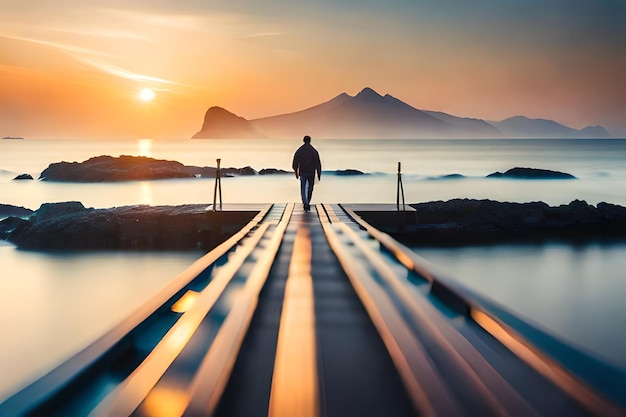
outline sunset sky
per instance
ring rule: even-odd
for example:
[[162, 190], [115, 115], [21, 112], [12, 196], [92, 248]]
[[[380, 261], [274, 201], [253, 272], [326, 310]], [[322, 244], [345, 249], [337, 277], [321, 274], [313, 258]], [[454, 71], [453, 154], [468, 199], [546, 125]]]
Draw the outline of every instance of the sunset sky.
[[[459, 116], [498, 120], [517, 115], [552, 119], [575, 128], [601, 124], [615, 136], [626, 136], [626, 0], [319, 0], [315, 1], [241, 0], [215, 1], [117, 0], [0, 0], [0, 137], [8, 135], [41, 138], [188, 138], [200, 129], [205, 110], [217, 105], [248, 119], [298, 111], [326, 101], [343, 92], [354, 95], [367, 85], [382, 94], [389, 94], [417, 108], [442, 111]], [[140, 100], [140, 92], [148, 87], [156, 94], [151, 101]]]

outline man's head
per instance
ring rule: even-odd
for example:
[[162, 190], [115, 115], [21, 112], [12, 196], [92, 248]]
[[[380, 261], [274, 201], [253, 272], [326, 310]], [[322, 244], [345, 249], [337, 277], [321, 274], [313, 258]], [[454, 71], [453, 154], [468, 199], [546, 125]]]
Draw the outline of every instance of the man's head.
[[306, 143], [310, 143], [311, 141], [311, 137], [307, 135], [305, 137], [304, 135], [303, 142]]

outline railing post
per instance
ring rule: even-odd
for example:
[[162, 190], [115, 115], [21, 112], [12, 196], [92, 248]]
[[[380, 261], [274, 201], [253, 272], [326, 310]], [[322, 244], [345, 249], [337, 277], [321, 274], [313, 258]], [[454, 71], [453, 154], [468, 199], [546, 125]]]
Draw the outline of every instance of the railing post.
[[216, 203], [218, 192], [218, 188], [219, 190], [219, 209], [222, 210], [222, 203], [221, 180], [221, 170], [220, 165], [221, 159], [218, 158], [216, 161], [217, 161], [217, 166], [215, 174], [215, 178], [216, 180], [214, 189], [213, 202], [213, 211], [216, 211]]
[[400, 211], [400, 195], [402, 199], [402, 211], [405, 211], [405, 203], [404, 194], [401, 175], [401, 162], [398, 162], [397, 181], [397, 192], [396, 201], [397, 211]]

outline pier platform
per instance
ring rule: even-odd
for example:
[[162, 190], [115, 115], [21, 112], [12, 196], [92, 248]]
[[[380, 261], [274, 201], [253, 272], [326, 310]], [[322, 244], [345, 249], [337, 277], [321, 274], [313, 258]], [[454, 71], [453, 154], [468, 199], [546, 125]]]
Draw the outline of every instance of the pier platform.
[[385, 233], [383, 229], [412, 224], [419, 214], [412, 209], [399, 212], [395, 205], [384, 206], [316, 204], [306, 213], [300, 204], [275, 204], [258, 207], [258, 214], [245, 227], [194, 263], [136, 313], [57, 368], [0, 404], [0, 416], [268, 416], [309, 417], [361, 416], [626, 416], [625, 401], [621, 396], [626, 385], [624, 372], [591, 358], [436, 272], [427, 262]]

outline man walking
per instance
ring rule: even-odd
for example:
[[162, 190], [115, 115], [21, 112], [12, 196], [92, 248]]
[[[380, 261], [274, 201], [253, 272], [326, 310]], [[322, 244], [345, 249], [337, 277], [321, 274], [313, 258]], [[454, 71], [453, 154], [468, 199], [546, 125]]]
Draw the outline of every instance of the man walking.
[[310, 144], [312, 138], [308, 135], [303, 138], [304, 144], [298, 148], [294, 155], [292, 166], [296, 177], [300, 179], [300, 186], [301, 196], [305, 211], [310, 211], [310, 203], [313, 191], [316, 171], [318, 180], [321, 180], [321, 164], [318, 151]]

